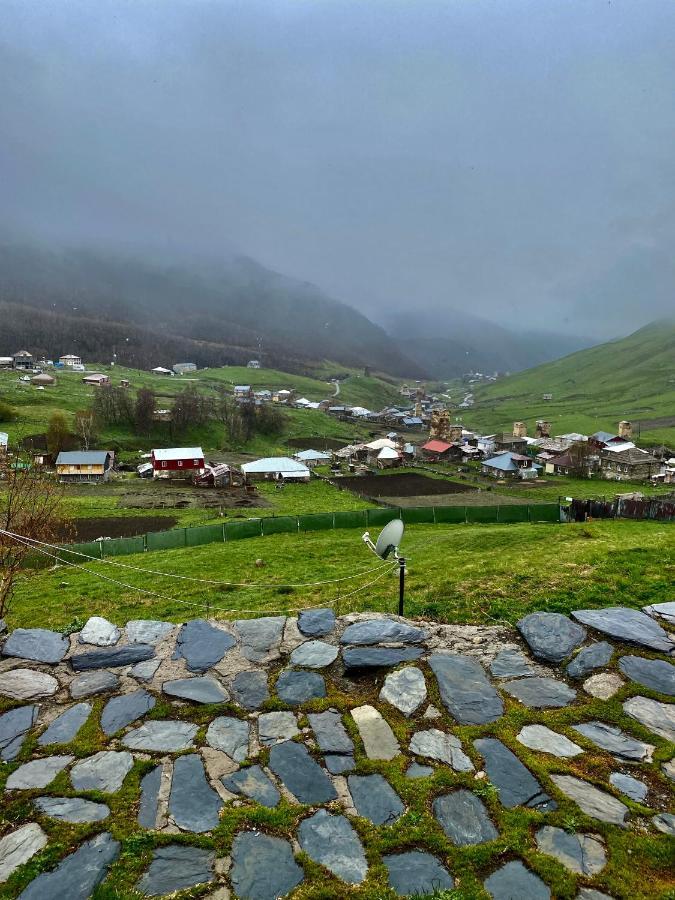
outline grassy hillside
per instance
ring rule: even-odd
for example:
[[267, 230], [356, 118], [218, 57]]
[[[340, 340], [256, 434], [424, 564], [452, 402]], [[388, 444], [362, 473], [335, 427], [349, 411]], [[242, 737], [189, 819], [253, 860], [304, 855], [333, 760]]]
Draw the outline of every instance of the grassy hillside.
[[[663, 443], [675, 445], [675, 321], [653, 323], [623, 339], [593, 347], [476, 389], [476, 406], [464, 414], [465, 421], [491, 430], [510, 429], [514, 420], [525, 420], [532, 430], [538, 417], [551, 421], [554, 433], [573, 431], [591, 433], [600, 429], [615, 432], [619, 421], [626, 418], [641, 428], [641, 443], [655, 445]], [[542, 400], [543, 393], [553, 393], [553, 401]]]
[[[215, 397], [219, 389], [243, 383], [250, 384], [256, 389], [291, 388], [312, 401], [335, 397], [335, 385], [326, 381], [269, 369], [250, 369], [232, 366], [202, 370], [190, 376], [164, 377], [122, 367], [97, 366], [95, 370], [109, 373], [115, 385], [122, 379], [129, 379], [132, 390], [148, 386], [156, 392], [158, 408], [169, 407], [177, 393], [188, 384], [196, 384], [204, 395]], [[1, 370], [0, 375], [0, 399], [14, 408], [18, 414], [16, 421], [0, 422], [0, 429], [9, 433], [11, 442], [15, 443], [25, 436], [44, 432], [49, 418], [56, 411], [63, 411], [71, 421], [77, 410], [89, 407], [96, 389], [82, 384], [82, 372], [56, 371], [57, 384], [42, 391], [29, 384], [20, 381], [17, 372]], [[340, 422], [320, 411], [283, 408], [284, 422], [282, 432], [274, 436], [257, 436], [240, 450], [255, 454], [282, 452], [287, 439], [295, 437], [338, 438], [346, 440], [363, 438], [367, 433], [366, 429]], [[392, 385], [376, 377], [367, 377], [354, 372], [343, 381], [335, 403], [363, 404], [376, 410], [400, 397]], [[103, 429], [98, 444], [133, 450], [172, 442], [168, 424], [158, 424], [148, 438], [139, 438], [130, 427]], [[227, 449], [223, 427], [214, 422], [182, 438], [181, 442], [198, 442], [208, 451]]]

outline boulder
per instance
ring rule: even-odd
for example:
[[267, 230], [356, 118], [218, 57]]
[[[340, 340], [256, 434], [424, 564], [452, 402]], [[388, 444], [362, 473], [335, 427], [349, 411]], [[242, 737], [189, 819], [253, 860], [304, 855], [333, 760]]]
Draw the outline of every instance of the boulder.
[[484, 887], [493, 900], [513, 900], [513, 898], [527, 898], [527, 900], [550, 900], [551, 893], [547, 885], [537, 876], [526, 868], [521, 861], [515, 860], [505, 864], [484, 881]]
[[636, 696], [623, 703], [624, 711], [654, 733], [670, 741], [675, 743], [675, 705], [665, 703], [640, 696]]
[[347, 669], [363, 669], [391, 667], [400, 663], [419, 659], [423, 653], [422, 648], [408, 647], [399, 649], [380, 647], [361, 647], [357, 648], [344, 648], [342, 652], [343, 663]]
[[336, 754], [352, 754], [354, 749], [353, 743], [343, 724], [341, 715], [334, 710], [329, 710], [322, 713], [308, 715], [309, 724], [313, 731], [319, 748], [324, 752]]
[[655, 747], [633, 738], [621, 731], [618, 727], [598, 721], [593, 721], [572, 725], [573, 729], [600, 748], [616, 756], [629, 761], [642, 762], [651, 762]]
[[80, 699], [115, 690], [119, 687], [120, 681], [119, 676], [114, 673], [104, 669], [84, 673], [75, 677], [71, 682], [69, 688], [72, 699]]
[[586, 636], [586, 630], [566, 616], [558, 613], [536, 612], [526, 616], [517, 622], [517, 628], [528, 645], [536, 658], [551, 663], [559, 663], [572, 653], [574, 649], [582, 643]]
[[263, 806], [270, 808], [276, 807], [280, 801], [281, 796], [277, 788], [259, 765], [254, 765], [249, 767], [241, 768], [233, 774], [221, 777], [222, 784], [228, 791], [251, 799]]
[[288, 711], [275, 711], [261, 714], [258, 719], [258, 735], [259, 741], [264, 747], [290, 740], [300, 733], [298, 728], [295, 713]]
[[494, 677], [503, 678], [511, 678], [528, 677], [534, 673], [529, 660], [522, 652], [511, 649], [504, 649], [490, 662], [490, 672]]
[[595, 698], [605, 700], [609, 699], [617, 693], [624, 685], [624, 681], [616, 673], [610, 672], [604, 672], [591, 676], [583, 682], [583, 687], [584, 691]]
[[143, 689], [130, 693], [117, 696], [112, 698], [106, 703], [101, 716], [101, 728], [106, 735], [110, 736], [143, 716], [157, 704], [155, 698]]
[[143, 644], [133, 644], [118, 647], [102, 648], [96, 651], [92, 651], [76, 654], [70, 657], [70, 664], [75, 672], [106, 668], [113, 668], [131, 665], [155, 657], [155, 647]]
[[309, 668], [323, 668], [332, 664], [338, 656], [338, 648], [330, 644], [317, 640], [312, 640], [304, 643], [297, 647], [291, 654], [290, 661], [292, 665], [301, 666]]
[[641, 781], [627, 774], [616, 772], [610, 775], [609, 780], [610, 784], [617, 790], [636, 802], [642, 803], [646, 798], [648, 791], [647, 786]]
[[78, 637], [78, 642], [82, 644], [89, 644], [101, 647], [107, 647], [114, 646], [119, 640], [121, 636], [121, 632], [119, 628], [105, 618], [97, 616], [93, 616], [88, 619]]
[[284, 702], [293, 706], [297, 706], [315, 698], [322, 698], [326, 696], [326, 689], [323, 677], [317, 673], [298, 670], [286, 669], [279, 676], [276, 683], [276, 691], [279, 698]]
[[45, 815], [65, 822], [78, 824], [102, 821], [110, 815], [110, 809], [106, 804], [98, 803], [77, 797], [67, 798], [45, 796], [36, 799], [33, 804]]
[[237, 762], [243, 762], [249, 754], [249, 723], [233, 717], [224, 716], [215, 718], [210, 724], [206, 733], [206, 741], [209, 746], [224, 753], [231, 759]]
[[152, 830], [156, 828], [163, 768], [161, 763], [141, 778], [141, 795], [137, 820], [139, 825], [143, 828]]
[[169, 634], [174, 627], [171, 623], [153, 620], [132, 620], [127, 623], [125, 629], [128, 643], [141, 643], [155, 646]]
[[135, 750], [165, 753], [170, 752], [178, 752], [192, 748], [194, 739], [198, 730], [198, 726], [191, 723], [174, 720], [151, 720], [127, 733], [122, 740], [124, 746]]
[[269, 697], [269, 692], [267, 680], [267, 674], [263, 671], [244, 671], [237, 674], [232, 683], [232, 693], [235, 700], [238, 704], [246, 709], [258, 709]]
[[286, 621], [286, 617], [280, 616], [278, 617], [266, 617], [244, 620], [235, 620], [234, 626], [241, 642], [241, 651], [245, 658], [253, 662], [265, 662], [272, 656], [276, 655], [281, 642]]

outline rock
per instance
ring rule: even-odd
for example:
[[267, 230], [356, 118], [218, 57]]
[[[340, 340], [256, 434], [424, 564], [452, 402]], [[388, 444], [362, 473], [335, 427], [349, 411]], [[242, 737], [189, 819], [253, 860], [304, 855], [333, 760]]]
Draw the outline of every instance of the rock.
[[323, 668], [333, 663], [337, 657], [338, 653], [338, 648], [330, 644], [316, 640], [304, 642], [292, 652], [290, 659], [291, 664], [311, 668]]
[[69, 708], [54, 720], [38, 739], [38, 744], [43, 747], [52, 744], [66, 744], [73, 740], [87, 720], [91, 712], [91, 703], [78, 703]]
[[337, 798], [337, 794], [333, 785], [326, 773], [315, 761], [304, 746], [291, 741], [273, 745], [270, 752], [269, 767], [299, 802], [314, 805], [328, 802]]
[[114, 673], [103, 669], [82, 674], [75, 677], [70, 684], [70, 694], [73, 699], [80, 699], [118, 689], [120, 682], [120, 678]]
[[644, 783], [629, 775], [616, 772], [609, 775], [609, 781], [612, 786], [631, 799], [642, 804], [648, 793], [648, 788]]
[[486, 771], [489, 779], [498, 791], [501, 804], [508, 809], [521, 805], [547, 812], [556, 809], [557, 805], [543, 790], [540, 784], [514, 753], [512, 753], [500, 740], [489, 738], [474, 740], [474, 746], [484, 758]]
[[409, 666], [395, 672], [388, 674], [379, 695], [381, 700], [388, 702], [399, 710], [408, 718], [426, 699], [427, 693], [424, 677], [421, 671], [417, 667]]
[[236, 641], [232, 635], [202, 619], [195, 619], [184, 624], [178, 632], [175, 655], [184, 658], [189, 671], [202, 673], [221, 661], [226, 652], [235, 645]]
[[88, 619], [78, 637], [78, 642], [82, 644], [89, 644], [101, 647], [109, 647], [115, 645], [119, 640], [121, 636], [121, 632], [119, 628], [104, 618], [97, 616], [93, 616]]
[[224, 702], [229, 700], [229, 695], [219, 682], [211, 676], [200, 676], [189, 678], [167, 681], [162, 684], [162, 690], [165, 694], [206, 704]]
[[138, 681], [147, 682], [152, 680], [161, 663], [160, 659], [155, 658], [143, 661], [136, 664], [132, 667], [129, 674]]
[[435, 771], [433, 767], [419, 764], [419, 763], [413, 761], [409, 766], [405, 773], [407, 778], [411, 779], [415, 779], [428, 777], [432, 777]]
[[169, 802], [169, 812], [176, 825], [183, 830], [198, 833], [209, 831], [218, 825], [220, 812], [223, 803], [216, 791], [210, 786], [206, 778], [203, 762], [199, 754], [189, 754], [175, 759]]
[[670, 741], [675, 743], [675, 705], [668, 704], [640, 696], [636, 696], [623, 703], [624, 711], [654, 733]]
[[346, 818], [341, 815], [332, 815], [322, 808], [312, 816], [302, 821], [298, 830], [298, 839], [301, 849], [315, 862], [323, 866], [338, 878], [350, 884], [360, 884], [365, 879], [368, 867], [363, 847], [356, 833]]
[[437, 679], [442, 700], [447, 709], [459, 724], [486, 724], [497, 720], [503, 713], [503, 702], [495, 690], [490, 684], [480, 663], [469, 657], [453, 654], [438, 654], [429, 657], [429, 664]]
[[153, 858], [151, 864], [138, 883], [137, 890], [142, 894], [148, 896], [164, 896], [202, 884], [211, 883], [214, 879], [213, 871], [215, 856], [213, 851], [197, 847], [174, 844], [153, 849]]
[[623, 686], [624, 682], [619, 676], [614, 673], [602, 673], [589, 677], [583, 684], [583, 689], [590, 695], [599, 699], [605, 700], [609, 699], [617, 693]]
[[313, 609], [300, 611], [298, 615], [298, 627], [302, 634], [309, 637], [318, 637], [326, 635], [334, 630], [336, 622], [334, 611], [328, 607], [324, 609]]
[[280, 699], [290, 705], [296, 706], [315, 698], [322, 698], [326, 696], [326, 689], [323, 677], [317, 673], [287, 669], [282, 672], [276, 682], [276, 692]]
[[497, 839], [499, 835], [482, 801], [470, 791], [465, 789], [461, 789], [438, 797], [432, 802], [433, 813], [448, 838], [457, 846], [469, 846], [483, 843]]
[[46, 846], [49, 839], [37, 823], [27, 823], [16, 830], [7, 834], [0, 839], [0, 883], [6, 882], [16, 869], [25, 863]]
[[581, 888], [576, 896], [575, 900], [613, 900], [613, 898], [606, 894], [590, 888]]
[[59, 683], [55, 678], [48, 674], [29, 669], [18, 668], [0, 674], [0, 695], [16, 700], [31, 700], [51, 696], [56, 693], [59, 688]]
[[101, 716], [101, 728], [106, 735], [111, 735], [143, 716], [156, 705], [156, 699], [143, 688], [134, 692], [113, 697], [106, 703]]
[[80, 791], [96, 790], [105, 793], [114, 793], [120, 790], [126, 776], [133, 766], [133, 756], [127, 751], [100, 751], [92, 756], [78, 762], [73, 767], [70, 774], [71, 782], [75, 790]]
[[347, 780], [350, 793], [358, 815], [367, 819], [376, 825], [390, 825], [400, 817], [406, 809], [398, 795], [381, 774], [373, 774], [368, 776], [349, 775]]
[[391, 760], [400, 753], [400, 747], [389, 725], [379, 712], [372, 705], [364, 705], [351, 710], [351, 714], [356, 724], [363, 743], [366, 756], [370, 759]]
[[87, 671], [96, 669], [122, 667], [134, 664], [155, 657], [155, 651], [152, 646], [144, 644], [133, 644], [119, 647], [103, 648], [99, 650], [86, 652], [70, 656], [70, 663], [74, 671]]
[[559, 758], [572, 758], [582, 753], [582, 748], [564, 736], [542, 725], [525, 725], [516, 737], [519, 742], [528, 748], [550, 754]]
[[668, 835], [675, 836], [675, 815], [668, 813], [663, 813], [653, 817], [652, 822], [658, 831]]
[[675, 782], [675, 757], [670, 760], [663, 763], [661, 768], [664, 773], [670, 780]]
[[634, 656], [626, 656], [619, 659], [619, 668], [629, 679], [657, 692], [670, 696], [675, 696], [675, 665], [664, 660], [643, 658]]
[[139, 825], [143, 828], [148, 829], [155, 829], [157, 822], [159, 799], [162, 778], [163, 766], [159, 764], [144, 776], [141, 781], [141, 795], [137, 820]]
[[504, 683], [501, 688], [529, 708], [557, 708], [566, 706], [576, 698], [576, 692], [564, 683], [551, 678], [532, 677], [525, 679]]
[[161, 752], [178, 752], [192, 748], [194, 739], [198, 730], [198, 726], [191, 723], [173, 720], [152, 720], [127, 733], [122, 740], [123, 745], [135, 750]]
[[587, 782], [572, 776], [559, 775], [551, 774], [551, 779], [561, 792], [576, 803], [584, 813], [601, 821], [623, 826], [625, 817], [628, 811], [625, 805], [610, 795], [600, 790]]
[[417, 732], [413, 736], [410, 743], [410, 753], [444, 762], [456, 771], [466, 772], [474, 769], [473, 763], [463, 751], [460, 740], [453, 735], [447, 734], [437, 729], [431, 729], [426, 731]]
[[155, 646], [171, 632], [174, 626], [170, 623], [153, 620], [132, 620], [127, 622], [125, 630], [128, 643], [141, 643]]
[[550, 900], [551, 894], [549, 888], [540, 878], [530, 871], [519, 861], [511, 861], [496, 870], [484, 883], [485, 888], [494, 900], [514, 900], [514, 898], [527, 898], [527, 900]]
[[586, 676], [590, 672], [596, 669], [606, 666], [610, 661], [614, 651], [613, 646], [607, 642], [597, 642], [582, 648], [579, 652], [568, 665], [566, 669], [567, 674], [573, 678], [581, 678]]
[[586, 636], [586, 630], [566, 616], [558, 613], [536, 612], [526, 616], [517, 622], [517, 628], [537, 659], [552, 663], [559, 663], [572, 653], [574, 649], [582, 643]]
[[259, 741], [264, 747], [290, 740], [300, 733], [298, 728], [295, 714], [289, 711], [276, 711], [262, 714], [258, 717], [258, 735]]
[[669, 624], [675, 624], [675, 601], [668, 601], [662, 603], [654, 604], [649, 606], [643, 607], [644, 612], [663, 619]]
[[441, 718], [442, 714], [436, 707], [430, 704], [425, 711], [423, 715], [424, 719], [434, 720], [440, 718]]
[[244, 796], [253, 800], [263, 806], [270, 808], [276, 807], [280, 801], [281, 796], [277, 788], [259, 765], [253, 765], [239, 770], [231, 775], [223, 776], [221, 780], [225, 788], [232, 793]]
[[581, 610], [572, 613], [575, 619], [592, 628], [629, 644], [635, 644], [654, 650], [668, 653], [675, 649], [675, 645], [664, 630], [649, 616], [637, 610], [623, 607]]
[[510, 678], [527, 677], [534, 674], [534, 672], [527, 657], [520, 651], [509, 649], [504, 649], [490, 662], [490, 669], [491, 673], [494, 677], [505, 678]]
[[275, 900], [280, 897], [284, 897], [303, 881], [304, 875], [303, 870], [295, 861], [290, 843], [284, 839], [270, 836], [260, 832], [240, 832], [234, 839], [231, 853], [232, 865], [230, 880], [237, 896], [251, 900]]
[[73, 761], [74, 757], [69, 755], [46, 757], [32, 760], [24, 764], [10, 774], [7, 780], [5, 790], [46, 788], [61, 771]]
[[237, 762], [243, 762], [248, 755], [249, 747], [249, 723], [236, 718], [223, 716], [215, 719], [210, 723], [206, 733], [207, 744], [214, 749], [222, 751], [231, 759]]
[[269, 656], [277, 652], [282, 638], [286, 617], [279, 617], [268, 617], [246, 620], [235, 620], [234, 625], [241, 641], [241, 652], [246, 659], [255, 662], [265, 662]]
[[599, 747], [614, 755], [626, 760], [640, 762], [651, 762], [654, 746], [642, 742], [625, 734], [617, 727], [598, 721], [572, 725], [573, 729]]
[[342, 722], [341, 714], [333, 710], [329, 710], [322, 713], [308, 715], [309, 724], [313, 731], [319, 747], [323, 752], [341, 754], [352, 754], [354, 749], [353, 743]]
[[443, 865], [433, 856], [424, 852], [415, 850], [397, 854], [388, 855], [383, 857], [384, 864], [387, 869], [389, 885], [398, 896], [408, 896], [422, 894], [433, 894], [453, 888], [454, 881]]
[[35, 725], [38, 715], [39, 707], [35, 705], [26, 705], [9, 710], [0, 716], [0, 760], [7, 762], [12, 761], [19, 753], [29, 730]]
[[266, 673], [262, 671], [244, 671], [237, 674], [232, 683], [232, 693], [235, 700], [238, 704], [246, 709], [258, 709], [269, 697], [269, 693]]
[[94, 802], [80, 798], [65, 798], [44, 796], [36, 799], [34, 804], [43, 814], [56, 819], [70, 823], [86, 823], [102, 821], [110, 815], [110, 809], [106, 804]]
[[391, 667], [400, 663], [419, 659], [423, 653], [423, 649], [412, 647], [397, 649], [374, 647], [365, 647], [361, 648], [345, 648], [342, 652], [343, 663], [347, 669], [361, 669]]
[[57, 632], [40, 628], [17, 628], [8, 637], [2, 650], [4, 656], [20, 658], [41, 663], [56, 664], [61, 662], [69, 649], [69, 641], [67, 637]]
[[103, 881], [111, 864], [119, 857], [120, 845], [109, 833], [104, 832], [83, 843], [76, 851], [68, 856], [54, 869], [35, 878], [20, 895], [21, 900], [88, 900], [97, 886]]
[[421, 628], [391, 619], [384, 618], [362, 621], [349, 625], [344, 631], [340, 639], [342, 644], [349, 645], [370, 645], [382, 643], [418, 643], [423, 641], [428, 637], [428, 633]]
[[355, 767], [355, 761], [353, 755], [347, 754], [326, 754], [324, 757], [324, 762], [328, 771], [334, 775], [342, 774], [353, 771]]
[[599, 837], [593, 835], [574, 833], [570, 833], [560, 828], [549, 826], [545, 826], [536, 833], [535, 838], [539, 851], [555, 858], [568, 870], [579, 875], [591, 877], [599, 873], [606, 866], [606, 855], [603, 843]]

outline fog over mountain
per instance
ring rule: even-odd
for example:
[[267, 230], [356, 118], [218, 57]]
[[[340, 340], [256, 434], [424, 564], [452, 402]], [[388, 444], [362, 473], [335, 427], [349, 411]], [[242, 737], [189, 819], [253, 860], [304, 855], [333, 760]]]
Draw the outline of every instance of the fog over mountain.
[[425, 343], [460, 339], [456, 353], [466, 353], [474, 316], [514, 333], [555, 357], [585, 343], [626, 333], [675, 307], [675, 100], [675, 5], [669, 0], [589, 0], [561, 3], [526, 0], [418, 0], [414, 4], [384, 0], [244, 0], [3, 0], [0, 12], [0, 230], [12, 243], [41, 250], [83, 249], [196, 271], [246, 256], [262, 267], [317, 286], [322, 295], [348, 304], [394, 332], [402, 354], [424, 359]]

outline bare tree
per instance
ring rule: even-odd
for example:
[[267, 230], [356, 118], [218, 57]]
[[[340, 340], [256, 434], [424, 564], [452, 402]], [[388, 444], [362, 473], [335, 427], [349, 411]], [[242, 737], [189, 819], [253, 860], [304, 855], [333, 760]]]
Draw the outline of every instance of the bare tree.
[[0, 459], [0, 619], [7, 614], [18, 575], [31, 551], [30, 546], [11, 537], [7, 532], [48, 543], [52, 543], [67, 536], [69, 528], [65, 515], [62, 488], [42, 470], [31, 466], [27, 460], [5, 456]]
[[96, 421], [94, 413], [92, 409], [78, 410], [75, 414], [74, 424], [75, 432], [81, 441], [82, 449], [86, 451], [90, 449], [91, 444], [96, 441]]
[[50, 453], [55, 457], [63, 450], [70, 436], [67, 420], [65, 415], [61, 412], [55, 412], [49, 417], [46, 439], [47, 437], [47, 447]]
[[135, 428], [138, 433], [142, 435], [148, 435], [152, 429], [154, 420], [154, 413], [156, 405], [156, 397], [154, 391], [148, 388], [140, 388], [137, 393], [134, 408], [134, 418]]

